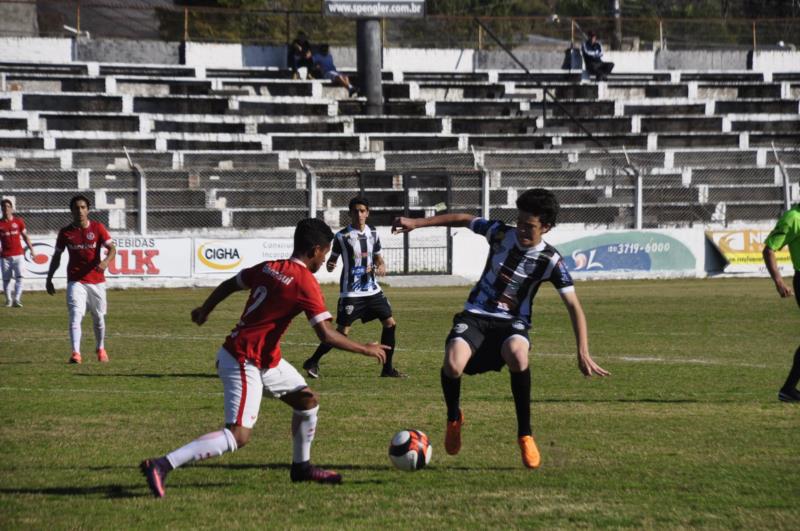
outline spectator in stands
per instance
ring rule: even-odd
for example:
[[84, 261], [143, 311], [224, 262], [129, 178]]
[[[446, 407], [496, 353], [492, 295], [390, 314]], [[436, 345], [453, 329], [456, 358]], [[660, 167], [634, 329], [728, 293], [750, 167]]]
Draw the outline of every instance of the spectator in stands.
[[296, 38], [291, 43], [288, 50], [288, 64], [293, 74], [294, 79], [303, 77], [300, 73], [300, 68], [305, 68], [306, 78], [312, 78], [312, 74], [314, 67], [313, 56], [310, 43], [307, 36], [303, 31], [299, 31]]
[[[765, 241], [765, 246], [762, 253], [765, 264], [780, 297], [788, 298], [794, 295], [799, 306], [800, 304], [800, 204], [796, 204], [794, 207], [785, 212]], [[778, 395], [779, 401], [800, 403], [800, 391], [796, 388], [800, 380], [800, 347], [798, 347], [794, 355], [793, 364], [788, 376]], [[794, 270], [793, 284], [794, 290], [784, 282], [774, 253], [787, 246], [788, 247]]]
[[604, 81], [614, 68], [614, 62], [605, 62], [602, 60], [603, 52], [602, 46], [594, 32], [590, 31], [588, 34], [588, 38], [582, 45], [582, 54], [585, 64], [586, 70], [590, 75], [594, 75], [597, 81]]
[[342, 74], [337, 71], [335, 64], [328, 45], [324, 44], [320, 46], [319, 53], [313, 55], [313, 62], [319, 73], [320, 77], [331, 80], [333, 84], [347, 88], [350, 96], [352, 96], [358, 92], [358, 88], [351, 84], [348, 76]]

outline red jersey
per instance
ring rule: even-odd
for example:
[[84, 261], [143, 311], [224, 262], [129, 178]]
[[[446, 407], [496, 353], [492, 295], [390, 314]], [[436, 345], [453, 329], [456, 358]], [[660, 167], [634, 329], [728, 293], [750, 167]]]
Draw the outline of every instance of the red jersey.
[[97, 221], [90, 220], [88, 226], [84, 228], [70, 224], [59, 231], [55, 246], [57, 253], [67, 249], [69, 254], [69, 260], [67, 270], [67, 281], [77, 281], [88, 284], [96, 284], [105, 282], [104, 272], [96, 269], [101, 260], [101, 247], [108, 247], [111, 238], [105, 226]]
[[294, 258], [287, 260], [267, 261], [241, 271], [236, 278], [241, 288], [250, 288], [250, 294], [240, 319], [233, 331], [227, 336], [223, 347], [241, 363], [248, 359], [261, 369], [274, 368], [281, 360], [280, 340], [293, 318], [303, 310], [312, 327], [322, 321], [332, 318], [325, 305], [318, 281], [303, 263]]
[[24, 253], [22, 245], [21, 236], [25, 229], [25, 224], [22, 218], [15, 216], [12, 220], [6, 220], [0, 219], [0, 245], [2, 248], [0, 251], [0, 257], [5, 258], [21, 255]]

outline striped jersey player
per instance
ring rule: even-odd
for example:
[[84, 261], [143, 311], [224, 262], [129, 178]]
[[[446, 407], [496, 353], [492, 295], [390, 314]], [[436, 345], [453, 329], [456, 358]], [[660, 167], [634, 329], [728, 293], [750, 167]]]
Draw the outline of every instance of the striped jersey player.
[[534, 298], [543, 283], [549, 283], [558, 291], [569, 313], [577, 345], [578, 366], [583, 374], [604, 376], [609, 373], [596, 364], [589, 353], [586, 321], [571, 278], [558, 251], [541, 238], [555, 226], [559, 205], [551, 191], [531, 188], [517, 198], [518, 217], [516, 227], [466, 214], [445, 214], [422, 219], [396, 218], [392, 228], [397, 232], [408, 232], [417, 228], [432, 226], [469, 227], [472, 231], [485, 237], [489, 247], [488, 257], [480, 279], [470, 293], [462, 311], [454, 316], [452, 329], [446, 340], [444, 362], [441, 371], [441, 383], [447, 408], [445, 447], [448, 454], [456, 455], [461, 447], [461, 428], [464, 418], [460, 405], [461, 374], [473, 375], [508, 366], [517, 419], [517, 433], [523, 464], [529, 468], [539, 468], [540, 455], [532, 434], [530, 419], [531, 380], [528, 359], [530, 344], [528, 334], [532, 321]]
[[[369, 203], [365, 197], [355, 197], [349, 203], [350, 225], [336, 233], [331, 254], [326, 265], [328, 272], [334, 271], [338, 259], [341, 257], [343, 264], [340, 280], [340, 295], [337, 314], [337, 331], [348, 336], [352, 324], [359, 319], [364, 323], [377, 319], [381, 321], [382, 326], [381, 343], [390, 347], [386, 354], [386, 361], [381, 372], [381, 377], [406, 377], [393, 366], [393, 356], [395, 345], [396, 322], [393, 317], [391, 306], [376, 280], [376, 274], [385, 275], [385, 265], [381, 253], [381, 244], [376, 228], [366, 223], [369, 216]], [[311, 378], [319, 378], [319, 361], [332, 347], [322, 342], [311, 357], [304, 362], [303, 367]]]

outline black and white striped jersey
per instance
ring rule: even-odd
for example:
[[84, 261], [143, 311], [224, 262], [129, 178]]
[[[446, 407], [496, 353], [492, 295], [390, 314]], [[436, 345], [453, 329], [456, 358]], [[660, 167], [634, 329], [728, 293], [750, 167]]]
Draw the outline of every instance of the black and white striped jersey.
[[335, 234], [329, 261], [334, 261], [341, 255], [343, 263], [343, 267], [340, 279], [340, 297], [357, 297], [373, 295], [382, 291], [375, 278], [374, 258], [381, 253], [381, 244], [375, 227], [368, 225], [361, 231], [349, 225]]
[[561, 256], [555, 248], [543, 241], [539, 245], [528, 248], [521, 248], [517, 242], [516, 228], [499, 221], [475, 218], [470, 225], [471, 231], [485, 236], [490, 246], [489, 253], [484, 270], [478, 282], [470, 293], [464, 308], [468, 312], [500, 318], [511, 319], [522, 319], [530, 326], [533, 300], [542, 282], [551, 282], [560, 294], [574, 291], [573, 281]]

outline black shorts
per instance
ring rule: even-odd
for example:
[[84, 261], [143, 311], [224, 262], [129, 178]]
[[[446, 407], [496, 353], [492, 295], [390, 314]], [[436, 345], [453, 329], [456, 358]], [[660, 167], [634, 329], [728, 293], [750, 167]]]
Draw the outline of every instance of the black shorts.
[[501, 349], [506, 340], [510, 337], [516, 335], [523, 337], [530, 343], [528, 335], [529, 327], [524, 321], [517, 319], [499, 319], [471, 313], [466, 311], [455, 315], [453, 319], [453, 326], [446, 340], [446, 345], [456, 338], [460, 338], [466, 341], [471, 347], [473, 354], [466, 366], [464, 372], [470, 375], [491, 371], [499, 371], [506, 365], [501, 355]]
[[344, 297], [339, 299], [337, 311], [337, 324], [341, 326], [349, 326], [359, 319], [364, 323], [377, 319], [382, 321], [392, 317], [392, 311], [389, 302], [382, 291], [373, 295], [362, 297]]
[[796, 270], [794, 274], [793, 281], [793, 288], [795, 293], [796, 301], [800, 307], [800, 271]]

